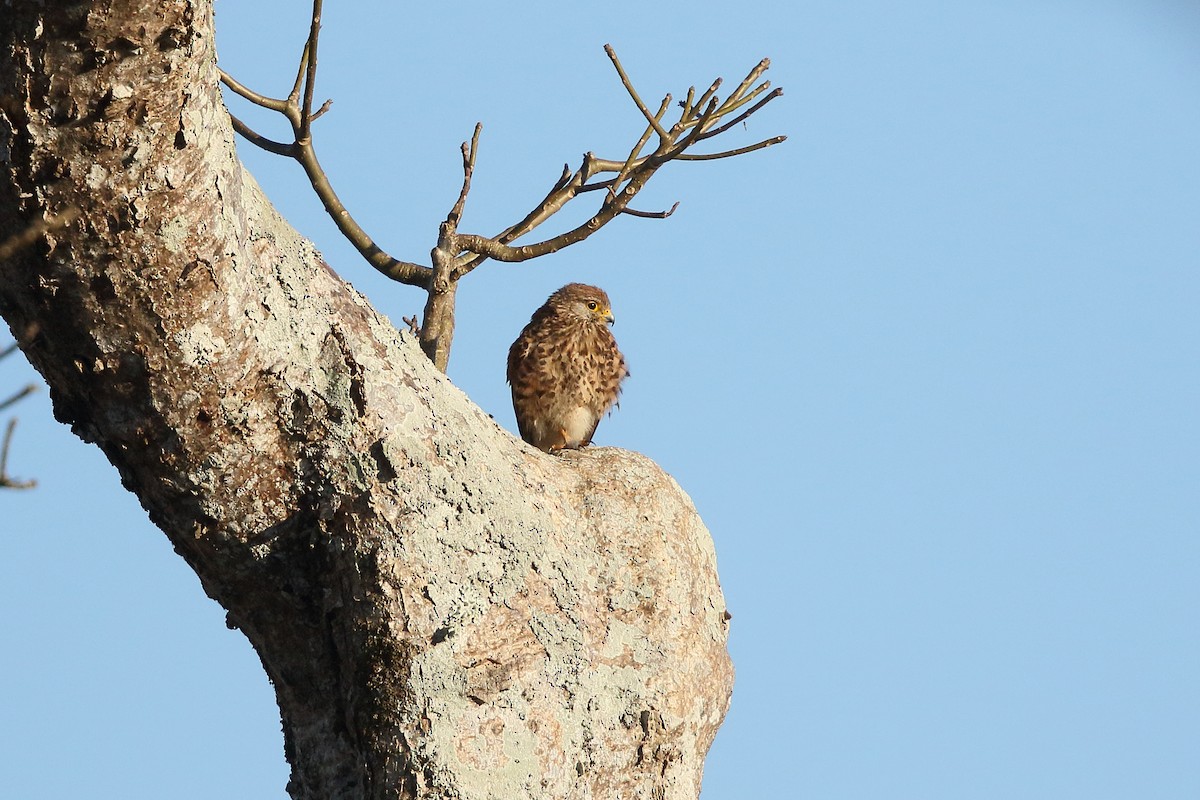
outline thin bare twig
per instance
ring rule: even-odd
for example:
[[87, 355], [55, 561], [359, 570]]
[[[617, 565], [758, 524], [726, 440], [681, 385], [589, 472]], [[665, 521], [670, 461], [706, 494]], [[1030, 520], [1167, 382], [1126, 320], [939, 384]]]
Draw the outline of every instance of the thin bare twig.
[[[749, 72], [746, 77], [731, 94], [727, 103], [742, 97], [745, 93], [748, 87], [756, 81], [770, 67], [770, 58], [764, 58], [753, 68]], [[733, 108], [727, 108], [726, 113]]]
[[[13, 405], [25, 397], [36, 392], [38, 387], [33, 384], [29, 384], [4, 400], [0, 401], [0, 411], [4, 410]], [[5, 355], [10, 351], [6, 350]]]
[[763, 92], [770, 88], [770, 81], [765, 81], [748, 93], [736, 99], [732, 99], [721, 107], [720, 112], [722, 116], [726, 116], [736, 110], [754, 101]]
[[32, 245], [47, 233], [65, 228], [73, 222], [80, 214], [79, 209], [71, 207], [57, 215], [33, 222], [24, 229], [0, 241], [0, 261], [10, 259], [18, 252]]
[[479, 140], [482, 128], [482, 123], [476, 123], [470, 142], [464, 142], [461, 147], [463, 158], [463, 180], [459, 196], [447, 218], [447, 222], [452, 222], [455, 228], [461, 219], [468, 193], [469, 193], [478, 151]]
[[[19, 350], [22, 342], [29, 343], [37, 336], [41, 326], [37, 323], [30, 323], [20, 335], [19, 339], [0, 349], [0, 361]], [[22, 396], [29, 390], [22, 390]], [[6, 401], [4, 405], [8, 405], [10, 401]]]
[[676, 157], [685, 161], [700, 161], [721, 159], [745, 154], [781, 143], [786, 140], [786, 136], [777, 136], [747, 146], [726, 151], [707, 154], [682, 154]]
[[222, 83], [243, 98], [259, 106], [282, 113], [287, 110], [287, 101], [271, 98], [253, 91], [238, 81], [223, 70], [219, 70]]
[[721, 78], [717, 78], [695, 103], [691, 108], [692, 114], [685, 116], [681, 123], [695, 124], [695, 111], [700, 109], [709, 107], [715, 99], [718, 91], [723, 82]]
[[294, 144], [286, 144], [272, 140], [257, 133], [236, 116], [230, 114], [231, 122], [236, 132], [241, 135], [253, 144], [269, 152], [287, 157], [295, 157]]
[[777, 88], [741, 114], [718, 127], [710, 130], [703, 134], [700, 138], [706, 139], [720, 134], [742, 122], [759, 110], [769, 102], [784, 94], [782, 88]]
[[661, 138], [667, 138], [667, 133], [662, 127], [660, 123], [650, 111], [640, 97], [616, 55], [614, 48], [610, 44], [605, 44], [604, 49], [617, 71], [622, 83], [639, 109]]
[[7, 424], [3, 440], [0, 444], [0, 488], [29, 489], [36, 486], [36, 480], [20, 480], [13, 478], [8, 474], [7, 465], [10, 446], [17, 420], [13, 417]]
[[[79, 208], [72, 207], [59, 214], [31, 223], [23, 230], [4, 239], [0, 244], [0, 261], [5, 261], [13, 257], [20, 251], [31, 246], [48, 233], [65, 228], [80, 216]], [[13, 418], [8, 421], [3, 439], [0, 443], [0, 488], [29, 489], [37, 485], [35, 480], [19, 480], [11, 477], [7, 470], [8, 455], [17, 420]], [[0, 400], [0, 411], [5, 410], [36, 391], [38, 387], [30, 383], [10, 396]], [[14, 342], [0, 350], [0, 360], [17, 351], [20, 342]], [[36, 335], [37, 326], [30, 326], [21, 337], [29, 339]]]
[[679, 206], [679, 201], [676, 201], [670, 208], [663, 211], [655, 212], [651, 212], [641, 211], [629, 208], [623, 209], [622, 213], [632, 216], [643, 218], [656, 219], [664, 219], [671, 216]]
[[709, 99], [700, 115], [685, 126], [693, 129], [686, 136], [673, 144], [670, 150], [673, 156], [682, 153], [689, 147], [696, 142], [700, 141], [702, 136], [709, 126], [719, 119], [719, 107], [718, 98], [714, 96]]
[[[653, 124], [646, 128], [642, 136], [631, 150], [625, 162], [615, 178], [609, 184], [609, 196], [610, 200], [614, 198], [618, 188], [627, 178], [634, 165], [639, 162], [639, 158], [642, 149], [648, 142], [651, 134], [655, 128]], [[658, 111], [654, 116], [654, 120], [659, 122], [669, 107], [671, 97], [669, 93], [662, 102]]]
[[312, 104], [316, 78], [318, 41], [322, 12], [323, 0], [314, 0], [312, 18], [307, 48], [305, 84], [303, 99], [303, 104], [300, 111], [300, 128], [297, 139], [300, 143], [311, 139]]
[[321, 106], [311, 117], [311, 121], [315, 121], [325, 114], [329, 110], [332, 105], [332, 97], [324, 101]]

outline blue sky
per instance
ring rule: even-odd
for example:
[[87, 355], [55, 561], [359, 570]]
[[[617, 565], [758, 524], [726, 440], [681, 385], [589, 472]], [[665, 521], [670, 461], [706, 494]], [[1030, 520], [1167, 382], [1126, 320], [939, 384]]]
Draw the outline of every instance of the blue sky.
[[[1047, 2], [609, 3], [601, 8], [532, 2], [515, 11], [471, 0], [430, 10], [365, 1], [326, 8], [318, 94], [336, 102], [316, 128], [319, 153], [347, 206], [393, 256], [423, 261], [459, 186], [459, 144], [481, 119], [483, 142], [463, 229], [488, 234], [514, 222], [583, 151], [618, 157], [642, 128], [601, 47], [611, 42], [646, 98], [742, 75], [764, 55], [785, 95], [729, 139], [734, 146], [784, 132], [787, 144], [733, 161], [670, 165], [654, 178], [638, 207], [681, 206], [669, 221], [621, 219], [586, 243], [528, 265], [487, 264], [463, 281], [451, 378], [510, 430], [514, 427], [503, 368], [506, 348], [545, 295], [568, 281], [596, 282], [610, 292], [632, 374], [618, 412], [601, 424], [596, 441], [650, 455], [689, 491], [713, 534], [730, 611], [737, 680], [732, 709], [708, 760], [703, 799], [1200, 798], [1200, 186], [1200, 7], [1187, 1]], [[253, 653], [98, 454], [52, 420], [46, 393], [22, 403], [10, 470], [41, 481], [35, 492], [1, 494], [0, 620], [2, 795], [47, 798], [283, 798], [287, 773], [272, 694]], [[253, 88], [285, 93], [306, 27], [304, 3], [217, 3], [221, 64]], [[333, 266], [396, 322], [423, 306], [419, 292], [378, 279], [339, 238], [294, 164], [240, 147], [280, 211], [321, 248]], [[35, 378], [26, 365], [0, 361], [0, 387]], [[239, 106], [242, 117], [282, 137], [277, 120]]]

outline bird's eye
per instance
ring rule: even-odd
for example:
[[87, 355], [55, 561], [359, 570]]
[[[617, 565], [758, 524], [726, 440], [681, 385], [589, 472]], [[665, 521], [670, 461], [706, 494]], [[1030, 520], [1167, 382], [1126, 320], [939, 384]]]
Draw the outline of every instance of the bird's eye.
[[598, 305], [595, 301], [589, 301], [587, 304], [588, 309], [594, 311], [597, 309]]

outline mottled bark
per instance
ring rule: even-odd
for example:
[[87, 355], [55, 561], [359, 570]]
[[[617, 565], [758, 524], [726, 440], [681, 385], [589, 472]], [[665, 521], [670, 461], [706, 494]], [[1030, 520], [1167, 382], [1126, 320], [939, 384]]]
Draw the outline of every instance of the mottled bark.
[[650, 461], [633, 453], [604, 448], [554, 458], [532, 450], [498, 427], [435, 369], [410, 335], [399, 333], [321, 262], [312, 247], [280, 219], [235, 158], [230, 124], [218, 93], [209, 2], [118, 2], [66, 4], [7, 3], [0, 11], [0, 238], [42, 216], [77, 206], [79, 220], [0, 267], [0, 311], [51, 388], [56, 416], [103, 450], [150, 515], [255, 647], [278, 692], [294, 798], [696, 798], [705, 753], [727, 708], [732, 683], [724, 610], [710, 537], [680, 488]]

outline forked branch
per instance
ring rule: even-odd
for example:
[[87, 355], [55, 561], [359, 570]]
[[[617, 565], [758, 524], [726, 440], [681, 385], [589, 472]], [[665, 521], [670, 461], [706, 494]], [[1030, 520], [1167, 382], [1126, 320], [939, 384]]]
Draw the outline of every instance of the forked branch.
[[[714, 160], [753, 152], [785, 141], [785, 136], [776, 136], [740, 148], [701, 154], [686, 152], [690, 147], [727, 131], [783, 93], [778, 88], [768, 92], [769, 82], [754, 85], [769, 66], [767, 58], [760, 62], [731, 94], [721, 101], [716, 94], [722, 82], [718, 79], [697, 100], [694, 87], [680, 104], [680, 116], [669, 129], [662, 122], [673, 97], [667, 94], [654, 112], [642, 100], [612, 47], [606, 44], [605, 49], [629, 95], [648, 124], [644, 132], [622, 161], [601, 159], [588, 152], [577, 170], [571, 172], [568, 166], [545, 198], [520, 222], [491, 238], [459, 233], [454, 279], [461, 277], [488, 258], [508, 262], [518, 262], [545, 255], [584, 240], [621, 214], [645, 218], [665, 218], [675, 211], [678, 202], [667, 211], [647, 212], [630, 208], [630, 203], [660, 167], [672, 160]], [[531, 232], [582, 193], [604, 189], [604, 199], [595, 214], [579, 226], [536, 243], [517, 246], [509, 244]], [[652, 137], [658, 137], [653, 151], [642, 154]], [[595, 180], [610, 173], [614, 177]], [[740, 110], [757, 99], [748, 109]]]
[[329, 108], [329, 100], [314, 114], [312, 108], [317, 66], [317, 51], [323, 0], [314, 0], [309, 37], [302, 52], [299, 68], [291, 90], [285, 98], [279, 99], [269, 97], [249, 89], [224, 71], [220, 71], [222, 82], [234, 92], [254, 104], [283, 114], [290, 124], [294, 140], [290, 143], [277, 142], [259, 134], [231, 113], [231, 120], [236, 131], [252, 143], [270, 152], [295, 159], [304, 170], [323, 205], [341, 232], [372, 266], [387, 277], [408, 285], [427, 287], [432, 275], [430, 268], [414, 263], [395, 259], [382, 250], [348, 212], [333, 188], [317, 158], [311, 133], [311, 124]]
[[[672, 106], [671, 94], [666, 95], [655, 111], [645, 104], [611, 45], [604, 47], [620, 79], [647, 125], [624, 158], [611, 161], [586, 152], [577, 170], [566, 166], [543, 199], [518, 222], [493, 236], [459, 232], [478, 154], [481, 127], [477, 125], [470, 142], [463, 144], [463, 179], [458, 197], [439, 228], [437, 243], [431, 253], [432, 267], [396, 259], [384, 252], [351, 216], [334, 191], [315, 154], [311, 126], [330, 106], [327, 100], [314, 114], [312, 106], [316, 76], [322, 0], [314, 0], [310, 30], [291, 91], [282, 100], [256, 93], [222, 71], [222, 83], [255, 105], [283, 114], [292, 126], [292, 142], [279, 142], [260, 135], [237, 117], [231, 118], [236, 131], [258, 147], [296, 160], [302, 166], [319, 198], [343, 234], [378, 271], [399, 282], [424, 288], [429, 293], [419, 337], [424, 350], [439, 368], [445, 371], [453, 332], [454, 295], [457, 281], [488, 259], [514, 263], [540, 257], [585, 240], [620, 215], [661, 220], [673, 214], [679, 202], [664, 210], [638, 210], [630, 204], [658, 169], [670, 161], [708, 161], [750, 153], [784, 141], [784, 136], [771, 137], [747, 146], [705, 153], [691, 152], [691, 148], [725, 132], [747, 119], [783, 92], [760, 79], [770, 64], [766, 58], [753, 68], [737, 88], [721, 99], [719, 78], [697, 97], [694, 86], [678, 104], [679, 117], [669, 124], [664, 120]], [[600, 205], [585, 223], [533, 243], [515, 244], [584, 193], [602, 191]]]

